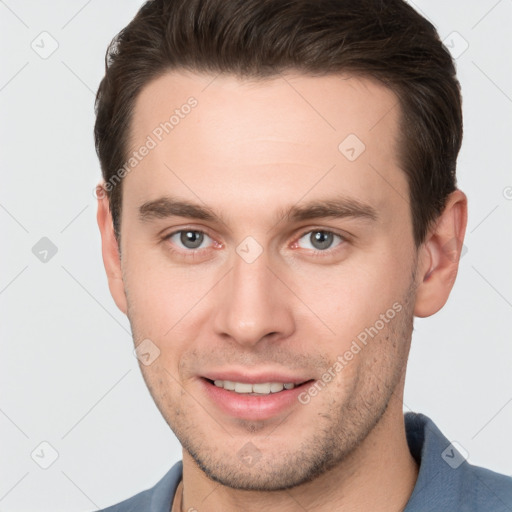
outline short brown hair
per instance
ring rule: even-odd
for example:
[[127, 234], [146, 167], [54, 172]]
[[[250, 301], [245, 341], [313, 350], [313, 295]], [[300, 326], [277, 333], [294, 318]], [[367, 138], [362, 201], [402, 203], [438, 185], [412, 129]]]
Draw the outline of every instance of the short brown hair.
[[[128, 135], [135, 101], [142, 87], [168, 71], [183, 69], [198, 72], [231, 74], [248, 79], [271, 78], [284, 71], [294, 71], [313, 76], [348, 72], [380, 80], [398, 96], [401, 112], [399, 161], [408, 179], [414, 239], [417, 246], [424, 241], [428, 228], [443, 210], [447, 196], [456, 188], [456, 161], [462, 139], [462, 115], [460, 89], [453, 61], [433, 25], [402, 0], [150, 0], [145, 3], [134, 18], [112, 41], [106, 53], [105, 64], [106, 71], [98, 89], [95, 106], [96, 120], [94, 131], [96, 149], [101, 165], [104, 180], [109, 183], [126, 160]], [[122, 196], [122, 182], [107, 191], [116, 237], [120, 241], [120, 219]]]

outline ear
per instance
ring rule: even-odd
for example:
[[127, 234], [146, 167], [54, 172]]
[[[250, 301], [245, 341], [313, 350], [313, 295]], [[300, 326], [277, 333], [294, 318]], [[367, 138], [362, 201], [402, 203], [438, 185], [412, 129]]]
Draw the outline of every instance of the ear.
[[426, 239], [419, 249], [420, 253], [418, 261], [418, 276], [419, 282], [417, 290], [414, 314], [419, 317], [429, 317], [441, 309], [447, 301], [457, 275], [467, 222], [467, 197], [463, 192], [457, 189], [449, 195], [444, 210], [428, 233]]
[[109, 289], [114, 300], [119, 309], [125, 314], [127, 313], [127, 304], [124, 283], [122, 277], [121, 260], [118, 243], [114, 233], [113, 222], [109, 206], [109, 201], [103, 180], [96, 188], [96, 196], [98, 200], [97, 221], [101, 235], [102, 245], [102, 257], [108, 280]]

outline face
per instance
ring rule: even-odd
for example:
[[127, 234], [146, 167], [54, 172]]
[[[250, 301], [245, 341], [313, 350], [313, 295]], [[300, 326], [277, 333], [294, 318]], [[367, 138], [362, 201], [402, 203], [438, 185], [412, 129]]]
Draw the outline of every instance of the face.
[[[130, 154], [144, 145], [150, 148], [124, 179], [121, 225], [122, 283], [125, 303], [135, 342], [147, 354], [140, 367], [157, 406], [190, 457], [211, 478], [233, 488], [260, 490], [284, 489], [306, 482], [340, 463], [365, 440], [384, 416], [399, 410], [414, 309], [416, 259], [406, 178], [396, 159], [399, 115], [397, 99], [390, 90], [368, 79], [346, 76], [310, 77], [290, 74], [262, 82], [240, 81], [233, 77], [170, 73], [148, 84], [136, 101], [130, 137]], [[175, 113], [171, 128], [164, 124]]]

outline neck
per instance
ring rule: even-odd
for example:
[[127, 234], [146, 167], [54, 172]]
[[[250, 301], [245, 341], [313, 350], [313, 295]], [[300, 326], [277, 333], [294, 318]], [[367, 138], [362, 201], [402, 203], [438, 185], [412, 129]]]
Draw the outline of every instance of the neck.
[[404, 509], [413, 490], [418, 475], [418, 467], [409, 450], [406, 439], [401, 397], [396, 397], [389, 405], [383, 416], [367, 437], [356, 449], [334, 468], [312, 481], [284, 491], [262, 492], [236, 490], [212, 481], [199, 468], [187, 452], [183, 451], [183, 511], [196, 510], [203, 512], [211, 512], [221, 510], [225, 512], [235, 512], [241, 510], [252, 512], [263, 510], [267, 512], [287, 512], [313, 509], [317, 512], [359, 510], [378, 510], [382, 512], [394, 512]]

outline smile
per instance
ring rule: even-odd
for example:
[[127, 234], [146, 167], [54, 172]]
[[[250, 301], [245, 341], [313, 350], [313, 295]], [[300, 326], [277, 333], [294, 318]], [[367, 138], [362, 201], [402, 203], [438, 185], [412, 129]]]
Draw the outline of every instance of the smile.
[[240, 394], [261, 395], [267, 395], [271, 393], [277, 393], [283, 391], [283, 389], [290, 390], [295, 387], [295, 383], [280, 383], [276, 382], [258, 383], [250, 384], [252, 383], [247, 383], [235, 382], [227, 380], [213, 380], [214, 385], [220, 388]]
[[273, 379], [266, 382], [259, 378], [260, 382], [241, 382], [237, 380], [203, 378], [198, 379], [202, 390], [215, 407], [227, 417], [249, 420], [268, 420], [279, 415], [286, 414], [287, 411], [300, 405], [298, 398], [299, 394], [315, 380], [288, 382], [279, 382]]

